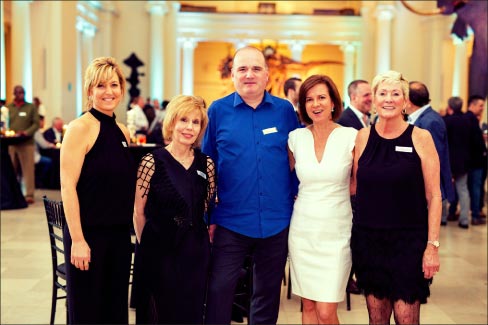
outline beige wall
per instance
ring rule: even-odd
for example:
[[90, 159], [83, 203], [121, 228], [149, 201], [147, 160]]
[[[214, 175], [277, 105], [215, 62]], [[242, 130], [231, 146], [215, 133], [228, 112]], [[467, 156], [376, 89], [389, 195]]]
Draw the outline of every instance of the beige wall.
[[[76, 117], [75, 109], [78, 73], [76, 69], [77, 33], [75, 28], [77, 11], [75, 1], [35, 1], [30, 3], [33, 71], [33, 95], [41, 98], [48, 110], [48, 119], [60, 115], [68, 121]], [[398, 2], [394, 2], [395, 14], [392, 22], [391, 57], [392, 69], [400, 71], [410, 80], [419, 80], [425, 82], [431, 91], [433, 108], [443, 108], [452, 91], [452, 70], [455, 50], [450, 37], [450, 26], [454, 17], [423, 17], [414, 15], [404, 9]], [[112, 55], [119, 61], [127, 78], [131, 71], [123, 62], [133, 51], [146, 65], [138, 69], [145, 76], [140, 76], [139, 88], [142, 96], [149, 96], [150, 57], [150, 18], [145, 1], [112, 1], [116, 14], [112, 16], [110, 46], [103, 47], [101, 42], [107, 40], [99, 35], [104, 32], [102, 23], [94, 41], [94, 55]], [[219, 76], [218, 66], [227, 54], [233, 54], [233, 44], [215, 40], [201, 41], [195, 49], [194, 66], [194, 93], [203, 96], [209, 105], [213, 100], [234, 90], [230, 79], [222, 80]], [[307, 44], [303, 50], [302, 61], [306, 66], [287, 65], [280, 81], [298, 73], [303, 79], [314, 73], [328, 74], [332, 77], [342, 95], [344, 87], [344, 56], [338, 44]], [[371, 81], [375, 73], [375, 49], [380, 41], [376, 39], [377, 26], [375, 14], [376, 1], [366, 1], [354, 8], [362, 11], [363, 33], [357, 47], [356, 77]], [[10, 52], [12, 41], [11, 23], [7, 16], [5, 20], [9, 25], [6, 29], [7, 99], [11, 100], [13, 83], [12, 70], [16, 64], [15, 53]], [[175, 66], [166, 66], [165, 81], [165, 94], [171, 94], [182, 85], [174, 82]], [[306, 32], [311, 33], [323, 29], [320, 35], [330, 36], [332, 32], [338, 33], [344, 30], [339, 23], [334, 27], [329, 24]], [[298, 2], [277, 3], [279, 12], [295, 12]], [[262, 40], [277, 45], [279, 54], [291, 57], [291, 52], [287, 45], [273, 40]], [[301, 2], [301, 12], [325, 5], [325, 1]], [[236, 2], [222, 3], [218, 6], [225, 6], [228, 11], [243, 10], [244, 3]], [[128, 96], [116, 112], [124, 122]], [[174, 40], [161, 39], [175, 54], [177, 50]], [[422, 2], [422, 6], [435, 6], [435, 1]], [[282, 96], [282, 89], [275, 87], [273, 93]], [[469, 55], [473, 41], [467, 43], [467, 51]], [[102, 48], [111, 48], [111, 53], [102, 53]], [[195, 0], [194, 5], [203, 5]]]

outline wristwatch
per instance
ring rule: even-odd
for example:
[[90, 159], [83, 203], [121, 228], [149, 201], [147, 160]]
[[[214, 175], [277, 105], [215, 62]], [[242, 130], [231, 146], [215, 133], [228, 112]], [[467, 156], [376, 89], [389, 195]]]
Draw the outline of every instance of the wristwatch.
[[435, 241], [428, 240], [427, 243], [432, 245], [437, 248], [439, 248], [440, 244], [438, 240], [433, 240]]

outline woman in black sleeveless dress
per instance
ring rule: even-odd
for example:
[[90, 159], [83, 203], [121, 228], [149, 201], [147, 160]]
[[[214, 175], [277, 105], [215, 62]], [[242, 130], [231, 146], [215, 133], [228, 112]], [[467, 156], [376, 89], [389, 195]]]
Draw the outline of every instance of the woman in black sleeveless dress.
[[164, 137], [171, 142], [164, 148], [158, 149], [143, 157], [139, 165], [135, 204], [134, 224], [139, 245], [136, 251], [135, 280], [136, 284], [136, 323], [177, 324], [203, 324], [205, 298], [210, 250], [210, 242], [204, 215], [208, 208], [215, 192], [214, 167], [213, 161], [194, 146], [202, 136], [208, 121], [203, 100], [197, 97], [180, 95], [171, 100], [168, 106], [163, 128]]
[[408, 83], [398, 72], [390, 71], [375, 77], [372, 84], [375, 107], [379, 116], [379, 121], [374, 125], [359, 132], [356, 141], [353, 177], [357, 185], [356, 196], [356, 213], [354, 217], [351, 241], [352, 258], [356, 273], [358, 285], [366, 297], [370, 323], [379, 324], [388, 324], [393, 310], [396, 324], [419, 324], [420, 312], [420, 304], [425, 302], [430, 293], [429, 286], [440, 265], [438, 252], [441, 209], [440, 174], [439, 159], [430, 133], [405, 122], [403, 116], [408, 97]]
[[68, 296], [69, 324], [128, 324], [128, 289], [131, 258], [131, 224], [136, 176], [136, 166], [129, 151], [129, 132], [124, 125], [116, 122], [114, 112], [125, 92], [125, 78], [114, 58], [102, 57], [94, 60], [86, 70], [85, 79], [85, 91], [88, 98], [87, 105], [88, 112], [69, 124], [61, 149], [61, 192], [67, 224], [64, 230], [64, 238]]

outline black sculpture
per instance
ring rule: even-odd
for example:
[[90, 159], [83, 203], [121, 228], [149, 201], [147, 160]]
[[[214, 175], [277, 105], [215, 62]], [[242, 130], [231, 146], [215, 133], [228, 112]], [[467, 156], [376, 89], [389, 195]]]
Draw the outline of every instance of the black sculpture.
[[132, 69], [129, 78], [125, 78], [131, 86], [129, 90], [129, 92], [131, 99], [129, 102], [131, 102], [133, 98], [138, 97], [140, 94], [140, 90], [136, 87], [139, 83], [139, 76], [144, 76], [145, 74], [144, 73], [140, 73], [137, 71], [138, 67], [144, 66], [144, 63], [137, 57], [135, 53], [132, 53], [129, 57], [124, 60], [123, 62]]

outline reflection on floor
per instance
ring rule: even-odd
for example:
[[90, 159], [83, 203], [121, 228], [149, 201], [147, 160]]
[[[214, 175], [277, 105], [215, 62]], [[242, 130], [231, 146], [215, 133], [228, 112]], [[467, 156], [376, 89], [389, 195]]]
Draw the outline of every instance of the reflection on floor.
[[[36, 203], [25, 209], [1, 211], [1, 324], [45, 324], [49, 322], [51, 302], [51, 266], [48, 234], [43, 205], [41, 197], [45, 194], [51, 199], [60, 199], [60, 191], [36, 190]], [[426, 305], [421, 306], [421, 324], [487, 324], [487, 226], [471, 226], [466, 230], [459, 228], [456, 222], [450, 222], [446, 227], [442, 227], [440, 239], [441, 269], [431, 288], [431, 297]], [[365, 324], [369, 322], [363, 296], [352, 295], [352, 310], [347, 312], [345, 302], [339, 305], [339, 320], [345, 324]], [[283, 287], [281, 305], [278, 324], [301, 324], [300, 299], [294, 295], [289, 301], [286, 297], [286, 287]], [[59, 300], [55, 319], [57, 324], [65, 323], [65, 309], [64, 300]], [[129, 312], [131, 324], [135, 322], [134, 310]]]

